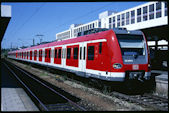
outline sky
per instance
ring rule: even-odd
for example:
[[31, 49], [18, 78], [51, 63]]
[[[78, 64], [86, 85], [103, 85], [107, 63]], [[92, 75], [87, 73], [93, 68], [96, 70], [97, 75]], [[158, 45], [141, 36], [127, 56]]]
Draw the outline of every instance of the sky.
[[43, 35], [42, 37], [42, 41], [52, 41], [56, 39], [56, 33], [61, 32], [65, 30], [68, 30], [71, 24], [84, 24], [98, 19], [99, 17], [99, 13], [103, 12], [107, 10], [118, 12], [137, 6], [145, 3], [147, 2], [36, 2], [32, 2], [28, 3], [24, 2], [18, 3], [20, 2], [14, 3], [16, 2], [8, 2], [6, 3], [2, 3], [2, 5], [11, 5], [12, 9], [12, 16], [5, 33], [3, 39], [1, 43], [1, 48], [9, 48], [14, 47], [29, 46], [33, 44], [33, 39], [35, 40], [35, 44], [39, 43], [40, 41], [40, 37], [35, 35]]

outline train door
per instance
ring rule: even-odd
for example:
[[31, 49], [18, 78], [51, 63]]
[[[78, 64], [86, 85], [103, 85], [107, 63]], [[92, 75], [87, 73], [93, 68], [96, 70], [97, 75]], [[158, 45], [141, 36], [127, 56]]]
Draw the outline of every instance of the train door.
[[50, 63], [51, 53], [51, 48], [47, 48], [49, 49], [45, 49], [45, 62], [46, 62]]
[[66, 45], [63, 45], [62, 48], [62, 66], [65, 67], [66, 63]]
[[79, 70], [82, 72], [86, 72], [86, 51], [87, 53], [86, 48], [87, 50], [86, 45], [88, 44], [84, 43], [80, 43], [79, 46]]

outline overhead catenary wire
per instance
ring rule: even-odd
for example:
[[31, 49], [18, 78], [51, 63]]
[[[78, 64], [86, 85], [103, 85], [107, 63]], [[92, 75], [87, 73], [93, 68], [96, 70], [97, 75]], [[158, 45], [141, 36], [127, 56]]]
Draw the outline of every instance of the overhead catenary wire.
[[[66, 22], [62, 24], [61, 24], [54, 28], [52, 27], [50, 28], [46, 31], [42, 32], [43, 34], [48, 33], [49, 33], [49, 30], [51, 33], [52, 29], [54, 30], [56, 30], [56, 29], [69, 24], [70, 26], [70, 22], [72, 22], [76, 20], [79, 20], [85, 17], [88, 17], [85, 15], [88, 15], [96, 12], [102, 9], [107, 7], [108, 6], [113, 4], [109, 3], [103, 6], [93, 10], [87, 13], [80, 16], [74, 18], [70, 20], [69, 20]], [[17, 33], [19, 32], [21, 28], [23, 28], [25, 24], [26, 24], [31, 20], [33, 16], [35, 16], [40, 9], [44, 6], [44, 3], [34, 11], [31, 16], [26, 19], [26, 21], [24, 21], [22, 25], [16, 30], [13, 36], [14, 37], [19, 34]]]
[[55, 28], [59, 28], [65, 25], [69, 24], [70, 26], [70, 22], [72, 22], [76, 20], [79, 20], [85, 17], [88, 17], [85, 15], [88, 15], [96, 12], [97, 11], [101, 10], [102, 9], [107, 7], [105, 6], [113, 5], [109, 3], [103, 6], [93, 10], [83, 15], [79, 16], [67, 21], [65, 24], [65, 22], [62, 24], [61, 24], [54, 28], [53, 27], [43, 32], [43, 33], [51, 31], [52, 29], [55, 30], [57, 29]]
[[24, 22], [16, 31], [13, 36], [14, 37], [19, 30], [24, 27], [25, 24], [29, 22], [28, 21], [30, 21], [35, 14], [37, 14], [37, 12], [46, 4], [44, 3], [34, 11], [30, 17], [26, 19], [26, 21], [24, 21]]

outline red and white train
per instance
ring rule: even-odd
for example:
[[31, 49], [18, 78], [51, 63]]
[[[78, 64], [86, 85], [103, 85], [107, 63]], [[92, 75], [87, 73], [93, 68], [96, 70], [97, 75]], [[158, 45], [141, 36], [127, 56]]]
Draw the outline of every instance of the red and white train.
[[10, 58], [24, 61], [48, 66], [69, 72], [75, 73], [77, 75], [89, 78], [96, 78], [101, 80], [110, 81], [124, 81], [130, 79], [136, 79], [142, 81], [149, 80], [151, 75], [150, 70], [150, 64], [149, 52], [146, 39], [144, 35], [141, 31], [129, 31], [125, 29], [119, 29], [110, 29], [109, 30], [91, 34], [82, 36], [75, 38], [59, 41], [49, 43], [32, 47], [27, 48], [14, 51], [8, 53], [8, 57]]

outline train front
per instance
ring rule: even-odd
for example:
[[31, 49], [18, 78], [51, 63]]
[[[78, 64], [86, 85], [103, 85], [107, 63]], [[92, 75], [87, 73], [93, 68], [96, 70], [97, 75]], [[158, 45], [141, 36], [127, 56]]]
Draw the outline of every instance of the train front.
[[[140, 82], [144, 82], [150, 80], [151, 76], [149, 60], [149, 55], [147, 43], [143, 33], [140, 31], [136, 31], [118, 30], [114, 30], [115, 34], [115, 37], [114, 37], [118, 43], [118, 47], [120, 47], [121, 48], [114, 47], [114, 48], [116, 52], [114, 53], [119, 53], [116, 51], [120, 50], [119, 54], [115, 54], [114, 56], [115, 58], [115, 55], [117, 60], [112, 61], [113, 69], [114, 71], [118, 71], [118, 70], [125, 73], [124, 79], [122, 80], [135, 80]], [[118, 61], [120, 62], [117, 62]]]

